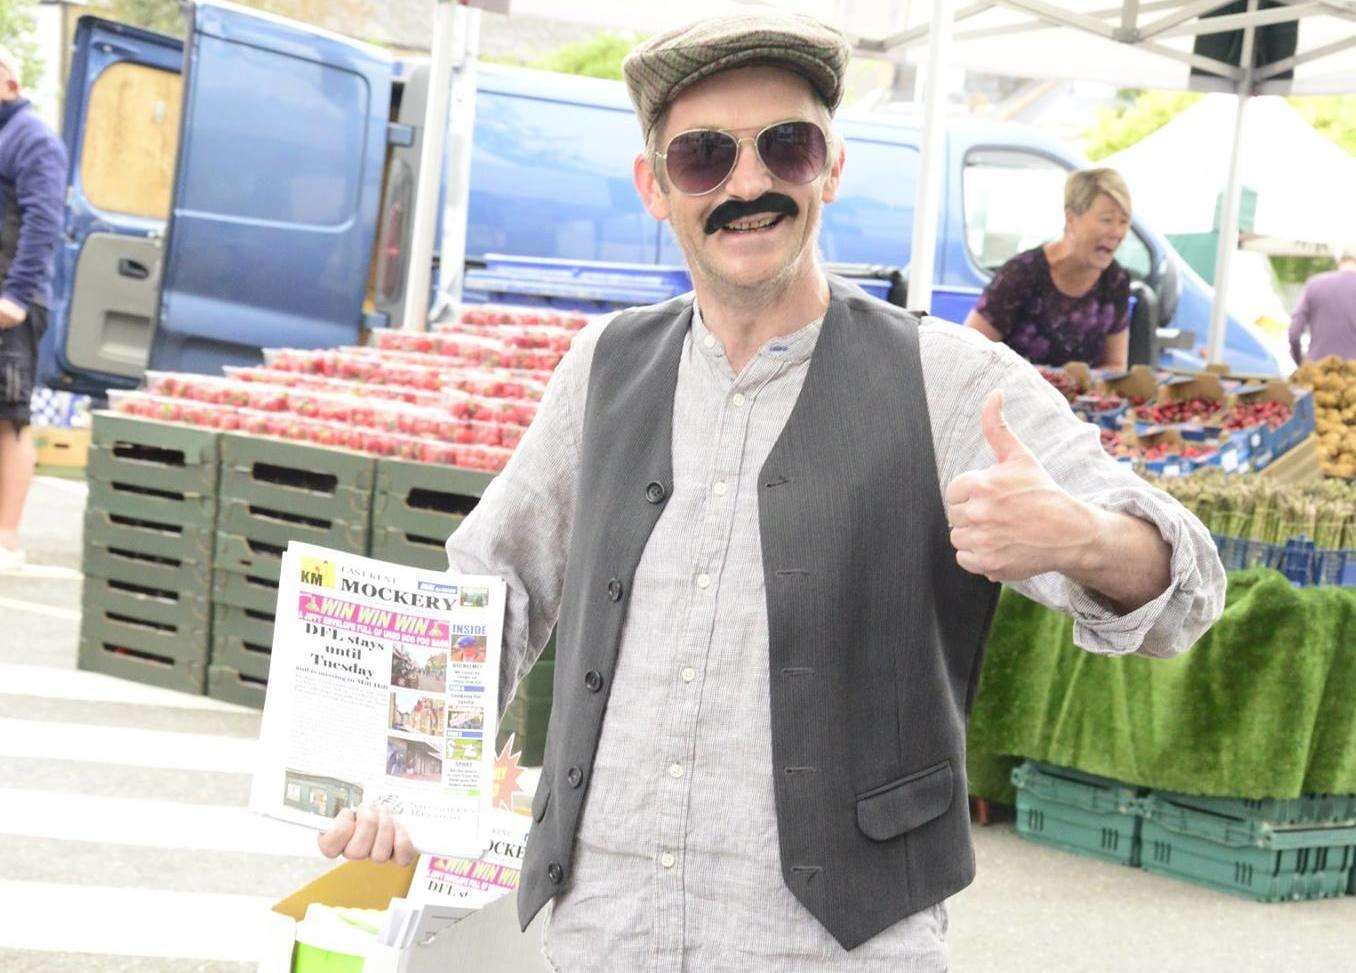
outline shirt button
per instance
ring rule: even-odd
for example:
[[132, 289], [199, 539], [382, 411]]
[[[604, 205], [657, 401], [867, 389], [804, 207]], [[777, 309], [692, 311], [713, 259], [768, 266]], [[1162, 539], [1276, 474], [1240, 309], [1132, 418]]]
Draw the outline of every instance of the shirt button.
[[587, 690], [593, 693], [599, 692], [603, 685], [603, 678], [599, 672], [591, 670], [586, 673], [584, 680], [584, 684]]
[[680, 764], [674, 763], [668, 769], [668, 773], [671, 778], [678, 779], [682, 778], [684, 774], [684, 769]]
[[716, 340], [713, 335], [707, 334], [703, 340], [703, 344], [707, 349], [714, 347]]
[[731, 400], [733, 405], [737, 407], [741, 407], [745, 404], [746, 400], [745, 396], [741, 393], [735, 393]]
[[718, 480], [713, 486], [713, 492], [718, 496], [724, 496], [728, 490], [728, 484], [723, 480]]
[[568, 784], [573, 788], [577, 788], [583, 783], [583, 773], [581, 769], [577, 767], [570, 767], [567, 772], [566, 776]]
[[664, 852], [659, 856], [659, 862], [664, 869], [672, 869], [676, 863], [676, 858], [672, 853]]
[[645, 491], [646, 499], [653, 504], [659, 504], [666, 498], [666, 490], [663, 484], [657, 481], [652, 481], [647, 486]]
[[701, 589], [707, 589], [711, 583], [711, 579], [709, 575], [705, 573], [701, 573], [696, 578], [696, 584]]
[[682, 679], [685, 683], [690, 683], [696, 678], [696, 670], [692, 667], [689, 666], [682, 669], [680, 674]]
[[547, 872], [548, 877], [553, 884], [562, 884], [564, 873], [562, 866], [557, 863], [553, 862], [548, 865]]
[[619, 579], [613, 578], [608, 581], [607, 590], [610, 600], [615, 602], [620, 601], [623, 591], [623, 586]]

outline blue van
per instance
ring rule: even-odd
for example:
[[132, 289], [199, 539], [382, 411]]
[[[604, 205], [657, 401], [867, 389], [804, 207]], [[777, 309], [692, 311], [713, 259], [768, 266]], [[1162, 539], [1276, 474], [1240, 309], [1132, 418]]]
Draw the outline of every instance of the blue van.
[[[364, 328], [400, 319], [427, 72], [374, 47], [258, 12], [204, 1], [190, 6], [187, 42], [87, 15], [78, 24], [62, 130], [71, 159], [66, 233], [57, 255], [51, 325], [42, 350], [41, 378], [54, 387], [90, 392], [137, 385], [146, 368], [214, 372], [226, 364], [255, 362], [265, 346], [323, 347], [356, 342]], [[495, 254], [655, 266], [682, 264], [672, 233], [645, 212], [631, 183], [631, 160], [642, 143], [631, 107], [620, 83], [489, 65], [479, 65], [466, 249], [470, 267]], [[1036, 131], [968, 120], [950, 125], [933, 314], [962, 321], [995, 268], [1012, 254], [1059, 234], [1064, 174], [1084, 161]], [[849, 157], [838, 201], [825, 208], [821, 247], [828, 262], [908, 268], [920, 127], [910, 115], [844, 116], [837, 120]], [[1213, 293], [1173, 252], [1164, 238], [1137, 220], [1118, 257], [1134, 276], [1150, 339], [1140, 353], [1165, 364], [1200, 365]], [[1276, 373], [1276, 361], [1249, 330], [1231, 319], [1225, 359], [1236, 372]]]

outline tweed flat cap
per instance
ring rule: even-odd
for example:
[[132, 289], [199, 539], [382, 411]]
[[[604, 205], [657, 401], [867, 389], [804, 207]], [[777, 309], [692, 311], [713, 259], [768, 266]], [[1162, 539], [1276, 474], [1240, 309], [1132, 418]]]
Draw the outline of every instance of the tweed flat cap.
[[843, 96], [843, 76], [850, 57], [851, 47], [842, 33], [807, 16], [771, 9], [704, 19], [657, 36], [638, 45], [626, 57], [621, 68], [646, 138], [663, 111], [679, 93], [702, 79], [736, 67], [758, 64], [779, 65], [806, 78], [830, 111], [836, 109]]

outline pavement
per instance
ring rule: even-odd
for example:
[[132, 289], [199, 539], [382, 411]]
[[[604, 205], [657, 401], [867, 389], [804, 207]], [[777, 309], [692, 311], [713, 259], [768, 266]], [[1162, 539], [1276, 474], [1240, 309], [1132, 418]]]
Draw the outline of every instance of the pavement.
[[[0, 575], [0, 971], [243, 971], [253, 969], [264, 943], [266, 911], [273, 902], [332, 867], [315, 849], [313, 833], [252, 815], [245, 808], [260, 716], [252, 710], [76, 670], [80, 597], [80, 531], [86, 492], [81, 481], [38, 479], [22, 527], [34, 566], [19, 575]], [[978, 880], [949, 902], [952, 970], [961, 973], [1200, 971], [1356, 971], [1356, 898], [1264, 905], [1143, 872], [1071, 855], [1026, 841], [1002, 822], [975, 829]]]

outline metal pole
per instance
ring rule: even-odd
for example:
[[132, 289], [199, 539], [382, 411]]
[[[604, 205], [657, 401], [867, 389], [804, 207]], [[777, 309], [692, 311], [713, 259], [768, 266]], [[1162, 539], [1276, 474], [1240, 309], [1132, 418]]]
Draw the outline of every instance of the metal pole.
[[[1207, 350], [1207, 363], [1221, 362], [1228, 324], [1227, 297], [1232, 259], [1237, 248], [1241, 202], [1241, 154], [1243, 129], [1247, 104], [1250, 97], [1254, 74], [1253, 59], [1255, 28], [1249, 25], [1244, 31], [1241, 64], [1243, 75], [1238, 87], [1235, 123], [1228, 179], [1223, 200], [1223, 209], [1216, 258], [1215, 288]], [[1257, 0], [1248, 0], [1248, 14], [1255, 13], [1258, 4]]]
[[432, 258], [441, 182], [453, 66], [459, 27], [465, 23], [465, 9], [450, 0], [436, 0], [428, 99], [423, 126], [418, 176], [414, 200], [403, 329], [422, 330], [426, 328], [430, 301]]
[[944, 184], [946, 83], [953, 32], [952, 0], [932, 0], [928, 63], [926, 75], [924, 124], [915, 200], [907, 300], [908, 308], [930, 312], [942, 192]]
[[447, 142], [440, 265], [439, 297], [434, 310], [434, 316], [447, 301], [460, 301], [464, 276], [470, 177], [476, 107], [477, 66], [481, 10], [473, 8], [461, 8], [465, 17], [464, 41], [451, 83], [451, 107]]

